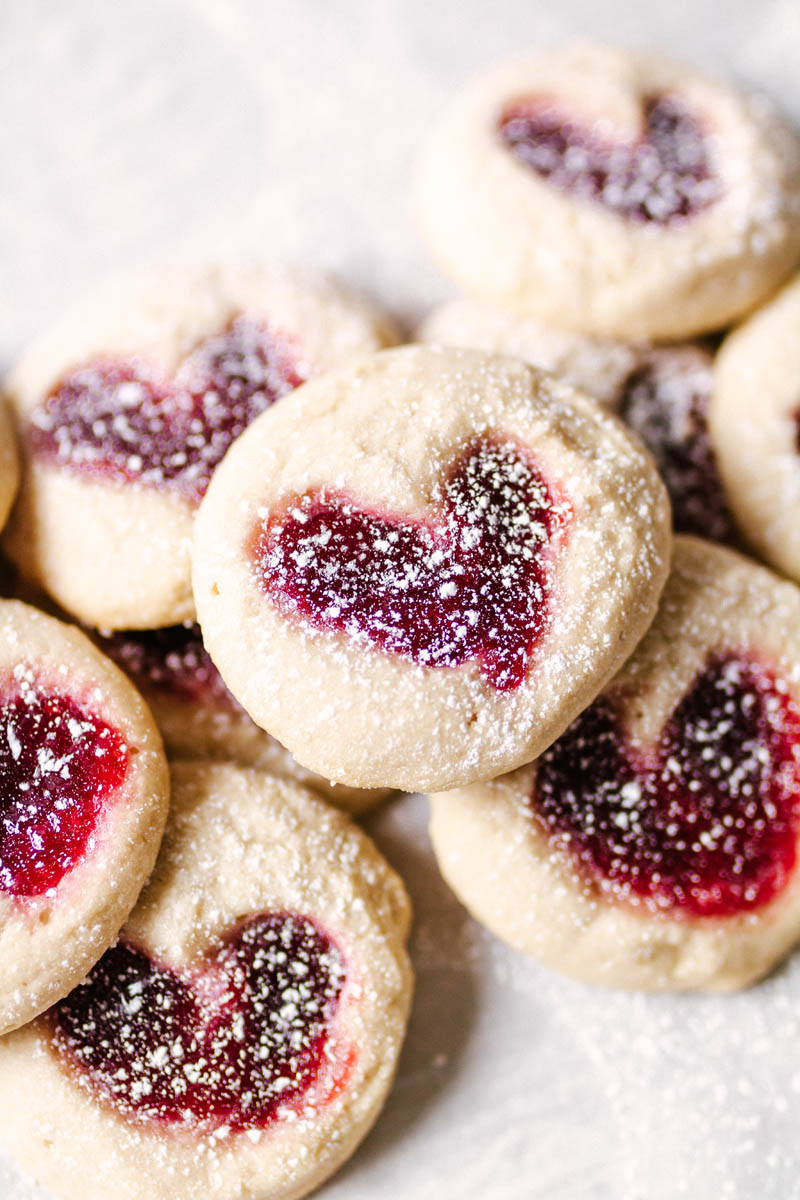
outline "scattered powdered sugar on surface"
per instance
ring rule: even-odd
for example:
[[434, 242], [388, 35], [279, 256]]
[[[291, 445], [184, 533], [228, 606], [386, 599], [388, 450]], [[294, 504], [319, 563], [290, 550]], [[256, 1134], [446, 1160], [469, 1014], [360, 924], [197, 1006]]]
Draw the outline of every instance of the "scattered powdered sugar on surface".
[[235, 438], [272, 403], [304, 381], [306, 372], [288, 335], [271, 329], [251, 314], [239, 314], [222, 331], [203, 340], [179, 366], [173, 380], [143, 360], [100, 359], [73, 368], [55, 386], [31, 415], [27, 435], [34, 454], [68, 468], [153, 487], [174, 487], [197, 502], [204, 493], [212, 473]]
[[606, 142], [600, 129], [582, 126], [565, 112], [559, 101], [543, 97], [515, 100], [502, 114], [498, 128], [499, 136], [516, 158], [556, 187], [585, 199], [594, 201], [629, 219], [666, 225], [688, 218], [712, 204], [721, 194], [720, 184], [714, 173], [701, 126], [679, 97], [663, 96], [646, 99], [643, 106], [644, 131], [640, 140], [630, 146]]

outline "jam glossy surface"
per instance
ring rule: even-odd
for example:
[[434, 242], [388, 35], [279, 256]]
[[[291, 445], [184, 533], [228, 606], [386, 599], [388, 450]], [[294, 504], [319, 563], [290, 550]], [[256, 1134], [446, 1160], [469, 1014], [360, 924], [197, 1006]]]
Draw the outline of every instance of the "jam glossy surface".
[[78, 705], [71, 697], [52, 692], [41, 693], [30, 687], [0, 702], [0, 889], [16, 897], [36, 897], [56, 888], [63, 878], [92, 849], [103, 809], [126, 776], [129, 752], [119, 732]]
[[558, 103], [545, 97], [524, 98], [506, 107], [499, 120], [499, 136], [513, 156], [554, 186], [577, 197], [600, 204], [628, 220], [665, 225], [689, 217], [711, 205], [721, 192], [713, 171], [701, 125], [676, 97], [661, 96], [648, 99], [643, 106], [643, 129], [641, 137], [633, 144], [615, 144], [605, 138], [601, 130], [575, 122]]
[[105, 954], [85, 981], [51, 1011], [57, 1045], [66, 1062], [114, 1109], [134, 1120], [238, 1131], [265, 1128], [298, 1103], [330, 1065], [326, 1053], [331, 1025], [345, 980], [345, 963], [335, 943], [308, 918], [283, 912], [253, 916], [217, 946], [193, 971], [178, 972], [157, 964], [138, 948], [122, 940]]
[[101, 636], [101, 648], [145, 691], [153, 689], [188, 702], [201, 702], [211, 700], [224, 703], [231, 707], [238, 707], [223, 681], [204, 646], [200, 629], [196, 623], [142, 631], [123, 631]]
[[357, 642], [368, 643], [430, 668], [456, 667], [476, 659], [486, 680], [499, 691], [514, 689], [524, 681], [535, 648], [550, 622], [549, 594], [553, 546], [570, 519], [569, 504], [556, 498], [524, 448], [509, 440], [487, 437], [475, 440], [453, 462], [435, 493], [428, 521], [372, 513], [347, 496], [324, 488], [295, 498], [257, 530], [253, 550], [260, 587], [288, 613], [296, 614], [316, 628], [344, 633]]
[[695, 917], [729, 917], [762, 907], [782, 891], [795, 867], [800, 803], [800, 709], [785, 687], [766, 667], [746, 657], [730, 654], [710, 659], [668, 719], [657, 746], [630, 745], [613, 700], [604, 694], [590, 706], [540, 759], [533, 800], [534, 810], [559, 845], [574, 857], [580, 870], [616, 897]]
[[228, 327], [200, 343], [170, 378], [140, 359], [98, 359], [82, 365], [65, 375], [31, 416], [27, 438], [34, 454], [75, 471], [148, 486], [174, 488], [195, 501], [203, 496], [213, 471], [235, 438], [272, 403], [306, 380], [289, 338], [268, 329], [262, 322], [243, 313], [232, 320]]
[[723, 543], [736, 544], [738, 540], [734, 522], [728, 506], [708, 433], [707, 417], [712, 385], [711, 362], [678, 354], [657, 358], [634, 371], [623, 385], [619, 405], [619, 415], [642, 439], [652, 453], [670, 496], [675, 532], [697, 535]]

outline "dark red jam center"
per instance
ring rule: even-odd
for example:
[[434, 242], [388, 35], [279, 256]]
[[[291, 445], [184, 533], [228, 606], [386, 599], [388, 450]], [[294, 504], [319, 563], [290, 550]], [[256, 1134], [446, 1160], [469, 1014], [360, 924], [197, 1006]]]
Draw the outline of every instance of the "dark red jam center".
[[643, 108], [644, 128], [641, 138], [632, 144], [615, 144], [606, 140], [598, 129], [576, 123], [548, 97], [534, 97], [509, 104], [499, 120], [499, 136], [514, 156], [555, 186], [578, 197], [600, 203], [621, 216], [638, 221], [665, 224], [691, 216], [709, 206], [720, 194], [719, 184], [712, 171], [703, 131], [694, 117], [675, 97], [663, 96], [647, 99]]
[[623, 386], [619, 410], [620, 416], [643, 440], [653, 455], [672, 502], [674, 528], [677, 532], [698, 535], [715, 541], [733, 544], [738, 541], [734, 522], [728, 506], [708, 433], [707, 416], [712, 383], [710, 360], [706, 367], [695, 357], [676, 355], [657, 358], [631, 373]]
[[144, 690], [154, 689], [188, 702], [200, 702], [210, 699], [233, 706], [237, 706], [204, 646], [199, 625], [193, 624], [142, 631], [125, 631], [101, 636], [102, 649]]
[[455, 667], [477, 659], [486, 678], [497, 690], [511, 690], [524, 682], [532, 653], [548, 627], [553, 542], [569, 521], [569, 504], [556, 500], [525, 449], [510, 440], [486, 437], [475, 440], [459, 455], [434, 493], [429, 522], [368, 512], [344, 494], [322, 488], [294, 498], [256, 530], [254, 554], [261, 587], [287, 611], [298, 615], [318, 629], [342, 632], [428, 667]]
[[78, 367], [65, 376], [32, 414], [28, 434], [33, 453], [69, 468], [154, 487], [171, 486], [197, 500], [204, 494], [213, 471], [235, 438], [273, 402], [305, 381], [290, 340], [249, 315], [239, 315], [224, 330], [200, 343], [171, 378], [141, 360], [98, 359]]
[[671, 715], [657, 745], [648, 747], [627, 742], [615, 701], [602, 695], [540, 759], [533, 802], [535, 812], [585, 873], [618, 897], [698, 917], [726, 917], [763, 907], [783, 890], [795, 866], [800, 797], [800, 709], [785, 687], [768, 669], [744, 656], [731, 654], [711, 659]]
[[4, 700], [0, 706], [0, 888], [15, 897], [34, 897], [53, 889], [92, 847], [105, 804], [124, 780], [128, 764], [128, 750], [118, 731], [77, 705], [69, 696], [26, 688], [20, 693]]
[[329, 1065], [326, 1053], [330, 1027], [345, 980], [345, 964], [336, 944], [309, 919], [284, 912], [253, 916], [217, 946], [193, 971], [174, 971], [158, 964], [136, 947], [122, 940], [105, 954], [83, 983], [51, 1011], [57, 1044], [66, 1061], [76, 1067], [104, 1100], [133, 1120], [188, 1124], [237, 1131], [263, 1128], [297, 1105]]

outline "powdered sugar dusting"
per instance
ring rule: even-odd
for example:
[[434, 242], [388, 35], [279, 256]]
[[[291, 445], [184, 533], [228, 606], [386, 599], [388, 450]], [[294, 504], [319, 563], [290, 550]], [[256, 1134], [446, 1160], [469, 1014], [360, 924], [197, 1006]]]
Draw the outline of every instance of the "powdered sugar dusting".
[[249, 314], [240, 314], [224, 329], [203, 341], [180, 365], [173, 379], [141, 359], [100, 358], [69, 371], [31, 415], [27, 436], [34, 454], [75, 471], [84, 471], [151, 487], [174, 487], [196, 502], [204, 493], [212, 473], [234, 439], [271, 404], [304, 381], [307, 371], [290, 339]]
[[260, 1129], [294, 1110], [325, 1067], [329, 1025], [334, 1016], [346, 974], [344, 961], [335, 943], [308, 918], [285, 912], [253, 916], [212, 950], [204, 961], [189, 971], [170, 971], [124, 940], [107, 952], [85, 981], [52, 1011], [57, 1047], [65, 1060], [106, 1103], [133, 1121], [198, 1126], [221, 1133]]
[[721, 542], [735, 544], [739, 538], [730, 512], [708, 433], [707, 416], [713, 380], [711, 354], [698, 345], [652, 351], [640, 366], [633, 370], [621, 387], [618, 404], [620, 416], [639, 434], [653, 455], [669, 492], [673, 510], [673, 521], [676, 532], [697, 535]]
[[157, 690], [189, 702], [213, 701], [241, 712], [240, 707], [229, 692], [204, 646], [199, 626], [193, 622], [161, 629], [138, 631], [121, 631], [106, 635], [99, 634], [103, 650], [141, 687]]
[[499, 135], [515, 157], [555, 186], [578, 197], [598, 202], [625, 218], [666, 225], [691, 216], [712, 204], [720, 194], [720, 184], [713, 171], [701, 126], [683, 102], [674, 96], [655, 96], [644, 101], [644, 130], [641, 139], [632, 145], [610, 144], [598, 129], [585, 127], [566, 114], [561, 102], [540, 97], [515, 101], [505, 109], [499, 121]]
[[800, 712], [785, 683], [752, 658], [725, 652], [709, 659], [667, 722], [657, 748], [629, 745], [613, 695], [602, 695], [540, 759], [532, 805], [559, 847], [571, 854], [582, 871], [615, 897], [655, 908], [705, 917], [729, 916], [764, 906], [784, 889], [795, 867], [800, 801]]
[[285, 513], [271, 514], [256, 535], [255, 558], [260, 585], [288, 611], [319, 628], [345, 632], [351, 639], [376, 645], [427, 667], [454, 667], [478, 658], [485, 676], [498, 691], [512, 689], [523, 683], [534, 648], [549, 624], [550, 559], [569, 522], [570, 504], [554, 494], [524, 448], [506, 439], [482, 437], [459, 453], [434, 491], [431, 524], [366, 512], [347, 496], [323, 489], [288, 501]]
[[124, 780], [128, 765], [128, 748], [119, 732], [66, 694], [39, 690], [30, 671], [21, 665], [14, 673], [14, 684], [0, 705], [0, 888], [16, 897], [35, 897], [52, 890], [92, 847], [105, 804]]

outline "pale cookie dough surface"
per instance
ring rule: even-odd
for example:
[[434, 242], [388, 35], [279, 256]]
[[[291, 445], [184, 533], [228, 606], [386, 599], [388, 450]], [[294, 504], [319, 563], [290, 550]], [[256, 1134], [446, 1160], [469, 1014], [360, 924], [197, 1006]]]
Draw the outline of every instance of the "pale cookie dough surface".
[[[44, 1018], [0, 1042], [0, 1083], [6, 1140], [22, 1164], [63, 1200], [207, 1200], [287, 1200], [296, 1200], [318, 1185], [347, 1158], [377, 1117], [391, 1083], [406, 1024], [413, 980], [404, 945], [411, 915], [404, 887], [367, 837], [340, 814], [302, 789], [259, 772], [227, 765], [184, 762], [173, 765], [173, 808], [156, 872], [121, 936], [172, 971], [195, 970], [229, 932], [257, 914], [277, 913], [308, 917], [337, 946], [346, 968], [336, 1010], [328, 1020], [327, 1066], [310, 1086], [302, 1106], [283, 1110], [263, 1128], [205, 1130], [190, 1122], [135, 1120], [110, 1099], [99, 1101], [79, 1066], [68, 1066], [56, 1044], [52, 1025]], [[350, 1070], [332, 1095], [329, 1074], [344, 1055]]]
[[[670, 537], [667, 499], [649, 458], [616, 420], [578, 392], [515, 360], [452, 349], [407, 347], [373, 356], [304, 387], [296, 395], [291, 415], [278, 405], [254, 423], [229, 454], [212, 483], [198, 517], [194, 559], [195, 595], [205, 643], [228, 686], [257, 723], [270, 730], [310, 770], [353, 786], [427, 790], [489, 777], [530, 759], [554, 739], [612, 675], [648, 627], [668, 568]], [[435, 669], [381, 648], [358, 633], [322, 630], [270, 600], [259, 580], [251, 542], [269, 514], [295, 497], [328, 485], [365, 509], [408, 521], [429, 519], [448, 469], [477, 437], [509, 439], [531, 456], [553, 494], [565, 495], [572, 510], [565, 537], [546, 548], [552, 562], [548, 625], [518, 686], [502, 692], [486, 679], [475, 660]]]
[[90, 294], [28, 348], [7, 380], [7, 396], [15, 412], [23, 453], [23, 483], [4, 546], [25, 574], [48, 591], [67, 610], [89, 625], [111, 628], [154, 628], [194, 617], [190, 578], [190, 542], [197, 501], [177, 486], [108, 477], [30, 453], [26, 440], [30, 418], [57, 383], [83, 364], [106, 360], [138, 362], [167, 380], [203, 341], [220, 333], [239, 315], [258, 320], [291, 345], [297, 371], [303, 379], [396, 340], [390, 325], [370, 305], [328, 277], [312, 271], [276, 265], [195, 264], [172, 262], [115, 279]]
[[710, 409], [711, 437], [734, 516], [748, 544], [774, 568], [800, 581], [800, 358], [800, 276], [783, 289], [777, 297], [726, 338], [718, 356], [715, 386]]
[[[557, 50], [536, 52], [497, 66], [464, 87], [434, 125], [417, 165], [413, 199], [418, 228], [439, 267], [472, 297], [516, 313], [587, 333], [629, 339], [680, 339], [722, 327], [754, 307], [785, 279], [800, 254], [800, 146], [796, 137], [763, 96], [752, 97], [662, 57], [583, 43]], [[496, 130], [506, 105], [540, 97], [602, 141], [630, 145], [642, 136], [644, 104], [661, 96], [681, 104], [702, 131], [715, 199], [692, 214], [665, 224], [628, 218], [594, 200], [563, 191], [512, 155]]]
[[5, 402], [0, 401], [0, 529], [5, 524], [19, 485], [19, 459], [15, 432]]
[[[93, 837], [79, 861], [66, 871], [57, 886], [40, 894], [17, 896], [0, 886], [0, 960], [3, 966], [0, 988], [0, 1029], [4, 1032], [25, 1023], [66, 994], [79, 981], [113, 941], [132, 908], [155, 861], [170, 801], [167, 768], [160, 737], [148, 708], [126, 677], [82, 633], [17, 601], [0, 601], [0, 668], [5, 696], [67, 695], [84, 711], [110, 725], [122, 738], [129, 757], [123, 780], [104, 803]], [[5, 719], [3, 733], [15, 758], [24, 753], [10, 717]], [[40, 757], [40, 772], [59, 769]]]
[[492, 353], [514, 356], [562, 378], [600, 402], [614, 407], [625, 380], [640, 362], [647, 346], [605, 338], [595, 338], [551, 326], [530, 317], [520, 317], [501, 309], [466, 298], [459, 298], [445, 303], [429, 313], [415, 333], [419, 342], [479, 349]]
[[[757, 980], [785, 955], [800, 935], [800, 872], [796, 864], [782, 890], [763, 906], [728, 916], [697, 916], [666, 907], [659, 909], [630, 893], [621, 896], [610, 879], [579, 869], [571, 852], [536, 811], [537, 762], [507, 776], [432, 797], [431, 835], [440, 867], [448, 882], [474, 915], [506, 942], [572, 977], [609, 986], [661, 991], [699, 988], [725, 992]], [[800, 703], [800, 592], [732, 551], [692, 538], [677, 538], [673, 566], [653, 627], [604, 694], [619, 699], [627, 743], [647, 747], [657, 742], [666, 723], [714, 651], [748, 651], [773, 667], [797, 707]]]
[[301, 783], [351, 815], [362, 815], [391, 794], [390, 789], [359, 789], [333, 783], [303, 768], [275, 738], [255, 724], [230, 693], [203, 647], [201, 633], [196, 626], [187, 629], [119, 633], [115, 635], [95, 635], [99, 645], [132, 679], [150, 706], [170, 757], [232, 761], [244, 766], [258, 767], [279, 777]]

